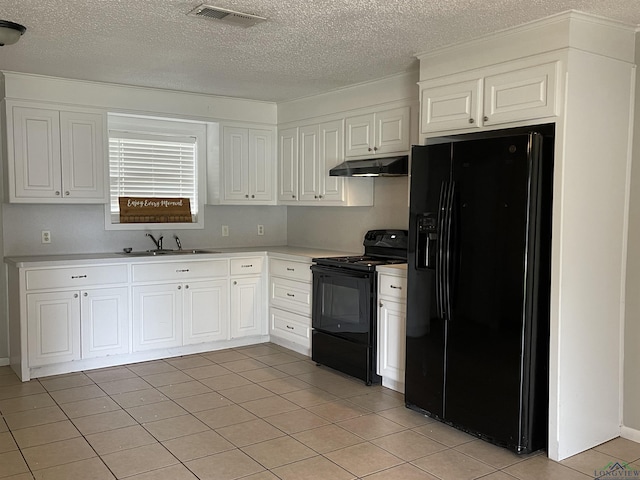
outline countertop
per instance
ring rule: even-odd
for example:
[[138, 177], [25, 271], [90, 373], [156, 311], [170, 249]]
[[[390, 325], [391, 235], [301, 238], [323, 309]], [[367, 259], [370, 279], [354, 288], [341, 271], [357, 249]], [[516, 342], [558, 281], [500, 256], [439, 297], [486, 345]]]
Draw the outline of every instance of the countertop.
[[104, 264], [124, 262], [131, 263], [143, 263], [163, 261], [176, 261], [214, 258], [218, 256], [240, 256], [248, 254], [265, 254], [291, 260], [300, 260], [300, 256], [310, 260], [313, 258], [350, 255], [359, 255], [359, 252], [346, 252], [291, 246], [281, 246], [240, 247], [234, 248], [199, 247], [197, 249], [213, 250], [217, 253], [205, 253], [189, 255], [134, 256], [129, 256], [123, 253], [110, 252], [100, 253], [67, 254], [22, 256], [10, 256], [4, 258], [5, 263], [19, 268], [30, 267], [36, 267], [96, 264]]

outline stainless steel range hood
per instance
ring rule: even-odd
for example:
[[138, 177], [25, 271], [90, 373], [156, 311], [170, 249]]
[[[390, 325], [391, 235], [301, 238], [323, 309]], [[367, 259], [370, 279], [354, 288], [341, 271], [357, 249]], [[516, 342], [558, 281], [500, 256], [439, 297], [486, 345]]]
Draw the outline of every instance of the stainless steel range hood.
[[330, 168], [330, 176], [356, 177], [359, 176], [365, 177], [386, 176], [404, 176], [408, 175], [408, 156], [404, 156], [388, 157], [371, 159], [355, 160], [346, 161], [331, 169]]

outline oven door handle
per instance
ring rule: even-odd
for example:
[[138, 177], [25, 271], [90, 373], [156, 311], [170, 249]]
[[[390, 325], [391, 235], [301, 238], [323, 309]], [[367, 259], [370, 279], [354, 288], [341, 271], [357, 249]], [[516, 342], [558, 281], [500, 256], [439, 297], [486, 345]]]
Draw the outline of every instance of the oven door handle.
[[337, 267], [331, 267], [322, 265], [312, 264], [311, 267], [312, 273], [328, 274], [334, 276], [338, 276], [367, 279], [371, 278], [371, 276], [375, 275], [376, 271], [362, 271], [353, 269]]

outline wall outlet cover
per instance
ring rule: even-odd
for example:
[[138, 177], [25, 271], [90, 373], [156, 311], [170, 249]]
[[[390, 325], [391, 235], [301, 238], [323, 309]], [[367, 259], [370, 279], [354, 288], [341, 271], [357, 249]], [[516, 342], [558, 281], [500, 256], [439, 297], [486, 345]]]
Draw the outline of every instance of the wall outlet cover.
[[42, 244], [50, 244], [51, 242], [51, 235], [50, 231], [46, 230], [42, 230], [44, 231], [41, 231], [41, 240]]
[[264, 235], [264, 226], [262, 225], [257, 225], [257, 235], [262, 236], [260, 235]]
[[223, 225], [222, 228], [222, 236], [224, 237], [229, 236], [229, 227], [227, 225]]

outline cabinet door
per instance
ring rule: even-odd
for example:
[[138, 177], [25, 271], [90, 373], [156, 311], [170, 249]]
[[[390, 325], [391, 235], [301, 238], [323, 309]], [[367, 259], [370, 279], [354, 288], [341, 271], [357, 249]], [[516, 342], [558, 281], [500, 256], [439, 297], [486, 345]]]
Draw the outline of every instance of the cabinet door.
[[299, 196], [299, 200], [308, 201], [318, 200], [320, 193], [320, 183], [318, 175], [320, 171], [319, 142], [320, 131], [318, 125], [311, 125], [299, 128], [299, 145], [300, 151], [299, 162], [300, 173]]
[[374, 114], [366, 114], [347, 118], [345, 123], [346, 139], [345, 157], [368, 155], [372, 154], [375, 141], [374, 131], [375, 125], [375, 118]]
[[61, 199], [61, 190], [60, 123], [59, 112], [54, 110], [20, 107], [14, 106], [12, 110], [13, 142], [13, 159], [8, 160], [13, 163], [13, 187], [15, 198], [11, 199], [19, 202], [22, 199]]
[[262, 130], [250, 129], [248, 135], [248, 147], [249, 199], [257, 201], [268, 202], [273, 200], [274, 193], [273, 182], [273, 154], [272, 132], [268, 130]]
[[60, 140], [61, 144], [63, 197], [73, 201], [73, 199], [93, 199], [99, 203], [105, 202], [104, 153], [104, 114], [98, 114], [61, 111], [60, 116]]
[[279, 147], [278, 200], [282, 202], [295, 202], [298, 198], [298, 128], [290, 128], [279, 132]]
[[182, 329], [183, 289], [182, 284], [173, 283], [156, 285], [134, 286], [132, 290], [133, 300], [133, 351], [139, 351], [180, 346], [182, 345]]
[[228, 336], [228, 306], [227, 302], [228, 290], [228, 280], [191, 282], [184, 285], [183, 344], [192, 344], [212, 341], [227, 340]]
[[410, 111], [410, 107], [403, 107], [375, 113], [375, 138], [374, 153], [379, 154], [390, 154], [409, 151], [410, 147], [409, 133]]
[[231, 303], [230, 307], [231, 329], [231, 337], [236, 338], [245, 336], [260, 335], [264, 335], [266, 330], [265, 325], [265, 305], [263, 304], [262, 281], [261, 277], [248, 277], [246, 278], [232, 278], [231, 285]]
[[391, 380], [395, 383], [404, 384], [405, 364], [405, 352], [406, 340], [405, 336], [406, 316], [406, 309], [405, 304], [384, 299], [380, 301], [378, 313], [378, 374]]
[[331, 121], [320, 125], [319, 136], [319, 168], [318, 177], [321, 183], [319, 190], [319, 196], [321, 201], [326, 202], [335, 202], [342, 203], [344, 200], [344, 179], [341, 177], [329, 176], [329, 170], [344, 161], [344, 125], [342, 120]]
[[78, 291], [70, 291], [66, 292], [27, 294], [27, 317], [29, 366], [32, 367], [76, 360], [80, 358], [80, 300]]
[[488, 125], [553, 116], [556, 115], [556, 75], [557, 63], [554, 62], [492, 76], [485, 77], [484, 98], [484, 124]]
[[90, 358], [129, 353], [130, 349], [128, 303], [128, 290], [126, 286], [117, 288], [107, 288], [82, 291], [81, 296], [82, 343], [82, 358]]
[[421, 93], [421, 133], [425, 134], [432, 132], [473, 128], [481, 126], [480, 116], [481, 117], [479, 100], [482, 96], [482, 81], [478, 79], [429, 88], [422, 88]]
[[249, 199], [249, 155], [248, 148], [249, 142], [248, 138], [249, 132], [248, 128], [223, 127], [223, 142], [222, 147], [224, 194], [224, 200], [229, 200], [236, 201]]

